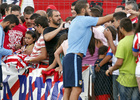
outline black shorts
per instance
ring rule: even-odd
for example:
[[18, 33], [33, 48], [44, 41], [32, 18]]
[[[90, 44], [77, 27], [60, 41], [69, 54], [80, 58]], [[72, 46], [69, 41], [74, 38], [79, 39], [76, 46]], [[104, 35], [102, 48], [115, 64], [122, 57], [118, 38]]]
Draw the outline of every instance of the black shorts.
[[79, 55], [72, 53], [70, 53], [66, 55], [63, 60], [63, 85], [65, 88], [76, 87], [81, 87], [82, 89], [82, 83], [83, 85], [82, 78], [82, 59]]

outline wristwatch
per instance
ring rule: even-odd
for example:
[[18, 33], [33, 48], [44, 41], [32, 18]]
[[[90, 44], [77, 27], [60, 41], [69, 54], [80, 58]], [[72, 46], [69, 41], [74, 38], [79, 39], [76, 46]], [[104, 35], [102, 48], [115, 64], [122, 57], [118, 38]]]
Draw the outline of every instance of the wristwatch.
[[101, 67], [99, 63], [98, 66], [99, 67]]

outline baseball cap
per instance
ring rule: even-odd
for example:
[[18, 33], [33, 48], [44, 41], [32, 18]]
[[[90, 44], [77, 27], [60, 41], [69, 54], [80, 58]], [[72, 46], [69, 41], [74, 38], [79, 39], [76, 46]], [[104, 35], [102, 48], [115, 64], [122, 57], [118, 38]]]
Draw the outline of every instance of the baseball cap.
[[53, 5], [48, 5], [46, 9], [47, 12], [48, 9], [57, 10], [57, 8]]

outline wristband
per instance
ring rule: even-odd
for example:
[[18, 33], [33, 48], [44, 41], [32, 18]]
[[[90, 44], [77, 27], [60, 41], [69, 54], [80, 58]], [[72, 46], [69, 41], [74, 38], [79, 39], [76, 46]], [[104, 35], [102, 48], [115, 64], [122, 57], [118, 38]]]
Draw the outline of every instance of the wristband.
[[99, 63], [98, 66], [99, 67], [101, 67]]
[[13, 52], [13, 54], [18, 54], [15, 52]]

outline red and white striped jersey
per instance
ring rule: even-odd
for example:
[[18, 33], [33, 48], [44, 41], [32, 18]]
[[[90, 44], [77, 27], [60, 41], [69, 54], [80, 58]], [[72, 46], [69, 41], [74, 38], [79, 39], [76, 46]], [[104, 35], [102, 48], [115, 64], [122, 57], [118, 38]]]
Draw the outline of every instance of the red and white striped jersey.
[[45, 47], [45, 42], [43, 38], [43, 37], [42, 33], [41, 36], [39, 38], [36, 42], [33, 48], [33, 50], [30, 57], [36, 57], [41, 54], [41, 48]]
[[[45, 42], [43, 38], [43, 37], [42, 33], [39, 38], [36, 42], [33, 48], [33, 50], [30, 56], [31, 59], [40, 55], [41, 53], [41, 48], [45, 47]], [[47, 55], [47, 59], [40, 61], [46, 63], [48, 64], [49, 62], [49, 57]]]
[[138, 17], [136, 17], [132, 19], [131, 18], [132, 24], [137, 23], [138, 23]]
[[[140, 33], [136, 33], [135, 38], [134, 36], [133, 46], [133, 50], [132, 48], [133, 52], [139, 52], [140, 50]], [[139, 61], [140, 61], [140, 53], [139, 53], [137, 58], [136, 63]]]

